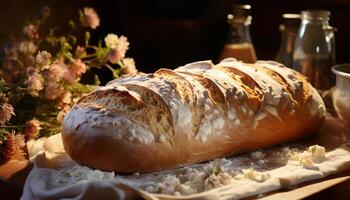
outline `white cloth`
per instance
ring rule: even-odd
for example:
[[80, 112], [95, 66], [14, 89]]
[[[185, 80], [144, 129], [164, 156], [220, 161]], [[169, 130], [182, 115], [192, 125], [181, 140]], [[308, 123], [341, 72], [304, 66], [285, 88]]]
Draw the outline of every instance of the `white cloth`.
[[[135, 174], [129, 176], [121, 175], [117, 175], [112, 172], [105, 172], [91, 169], [87, 167], [80, 166], [69, 158], [69, 157], [64, 151], [60, 134], [44, 139], [29, 142], [27, 146], [30, 156], [31, 161], [34, 162], [34, 168], [30, 173], [26, 181], [21, 199], [25, 200], [30, 199], [133, 199], [137, 198], [152, 199], [237, 199], [260, 194], [277, 190], [281, 188], [288, 187], [304, 182], [317, 179], [346, 170], [350, 168], [350, 130], [345, 127], [339, 122], [332, 117], [328, 116], [319, 134], [309, 139], [287, 145], [289, 149], [296, 148], [302, 149], [314, 144], [323, 145], [326, 149], [326, 160], [309, 167], [288, 163], [284, 165], [276, 166], [271, 165], [272, 161], [279, 159], [283, 159], [279, 152], [283, 151], [284, 147], [279, 146], [261, 150], [266, 155], [263, 159], [254, 159], [251, 153], [243, 154], [227, 158], [226, 162], [227, 164], [226, 169], [239, 171], [241, 169], [246, 169], [255, 164], [257, 170], [270, 176], [264, 181], [257, 181], [249, 178], [237, 179], [232, 179], [230, 183], [220, 186], [210, 190], [186, 196], [177, 196], [166, 194], [152, 194], [143, 190], [149, 185], [160, 187], [165, 176], [177, 174], [180, 169], [169, 170], [164, 172], [142, 175]], [[204, 170], [211, 163], [190, 166], [183, 169], [191, 169]], [[168, 185], [172, 180], [165, 183], [167, 189], [170, 191], [173, 185]], [[176, 182], [175, 188], [176, 190], [184, 185]], [[257, 165], [262, 160], [266, 163]]]

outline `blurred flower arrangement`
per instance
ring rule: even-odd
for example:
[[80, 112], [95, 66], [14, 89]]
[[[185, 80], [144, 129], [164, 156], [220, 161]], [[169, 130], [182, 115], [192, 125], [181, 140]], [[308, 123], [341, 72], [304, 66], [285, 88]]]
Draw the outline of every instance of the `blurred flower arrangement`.
[[39, 18], [28, 23], [23, 29], [23, 38], [12, 41], [4, 47], [2, 62], [0, 69], [0, 163], [8, 160], [16, 150], [24, 147], [27, 140], [54, 134], [60, 132], [60, 124], [74, 102], [78, 97], [95, 89], [99, 84], [99, 79], [95, 78], [94, 84], [85, 84], [79, 83], [80, 77], [91, 67], [108, 67], [115, 78], [122, 73], [136, 74], [135, 61], [131, 58], [126, 58], [125, 54], [129, 47], [129, 43], [126, 37], [109, 34], [96, 45], [90, 44], [90, 33], [87, 29], [96, 29], [100, 24], [100, 20], [95, 10], [87, 7], [79, 11], [79, 22], [69, 21], [71, 31], [83, 28], [86, 30], [82, 44], [78, 44], [78, 39], [74, 34], [62, 35], [56, 35], [58, 27], [52, 28], [46, 35], [41, 35], [41, 29], [51, 12], [48, 7], [44, 7]]

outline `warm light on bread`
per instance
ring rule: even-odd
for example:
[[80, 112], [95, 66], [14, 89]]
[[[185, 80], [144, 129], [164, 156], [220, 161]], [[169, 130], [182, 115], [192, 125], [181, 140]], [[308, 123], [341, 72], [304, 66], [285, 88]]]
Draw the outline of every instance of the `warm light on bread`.
[[65, 117], [62, 134], [65, 150], [78, 163], [103, 170], [122, 172], [151, 172], [227, 156], [240, 152], [270, 146], [274, 144], [300, 139], [316, 132], [324, 120], [325, 108], [322, 99], [316, 91], [301, 74], [276, 62], [270, 61], [259, 61], [254, 64], [246, 64], [231, 58], [214, 65], [209, 61], [195, 62], [173, 70], [161, 69], [152, 74], [143, 74], [115, 79], [103, 87], [82, 97]]

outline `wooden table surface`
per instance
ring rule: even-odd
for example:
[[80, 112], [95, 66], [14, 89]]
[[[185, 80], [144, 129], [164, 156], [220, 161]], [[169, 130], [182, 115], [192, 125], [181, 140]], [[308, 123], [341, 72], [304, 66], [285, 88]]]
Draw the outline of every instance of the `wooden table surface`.
[[19, 199], [22, 193], [22, 189], [24, 185], [25, 180], [30, 171], [31, 167], [25, 153], [22, 151], [17, 151], [8, 162], [2, 165], [0, 165], [0, 199], [9, 200], [15, 199]]

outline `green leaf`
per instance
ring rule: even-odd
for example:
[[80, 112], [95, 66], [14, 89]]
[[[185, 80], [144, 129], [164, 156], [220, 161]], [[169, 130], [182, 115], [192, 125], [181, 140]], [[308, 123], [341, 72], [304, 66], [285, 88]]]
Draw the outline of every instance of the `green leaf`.
[[98, 47], [101, 48], [102, 48], [102, 42], [101, 38], [98, 42]]
[[70, 36], [69, 34], [68, 39], [70, 39], [73, 45], [76, 45], [77, 41], [77, 38], [75, 36], [71, 35]]
[[118, 69], [114, 69], [114, 74], [113, 72], [114, 78], [118, 78], [120, 76], [121, 70], [119, 67]]
[[95, 74], [94, 79], [94, 85], [98, 85], [97, 86], [101, 84], [100, 80], [98, 76], [98, 75]]
[[96, 89], [97, 87], [95, 85], [83, 84], [78, 82], [78, 83], [71, 84], [67, 84], [65, 88], [70, 91], [74, 94], [83, 94], [88, 93]]
[[70, 19], [69, 24], [71, 28], [72, 29], [76, 29], [76, 26], [73, 20], [71, 20]]
[[86, 19], [84, 14], [82, 10], [79, 10], [79, 20], [82, 26], [86, 26]]
[[89, 43], [91, 36], [89, 31], [86, 31], [84, 35], [85, 41], [85, 45], [88, 46], [89, 44]]
[[65, 51], [64, 54], [65, 58], [66, 58], [71, 62], [74, 60], [73, 57], [72, 53], [68, 51]]

